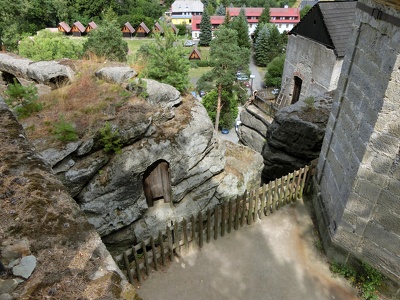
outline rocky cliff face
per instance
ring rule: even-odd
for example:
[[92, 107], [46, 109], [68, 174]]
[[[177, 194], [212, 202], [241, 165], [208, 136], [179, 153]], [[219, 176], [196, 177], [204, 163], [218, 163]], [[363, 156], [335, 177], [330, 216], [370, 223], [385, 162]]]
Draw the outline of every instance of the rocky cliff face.
[[[207, 209], [238, 195], [242, 195], [246, 189], [251, 189], [260, 184], [262, 165], [262, 158], [260, 154], [241, 146], [222, 142], [215, 136], [212, 124], [203, 106], [190, 95], [182, 97], [174, 87], [148, 79], [136, 80], [130, 79], [135, 72], [131, 68], [111, 66], [97, 71], [88, 81], [96, 82], [95, 75], [102, 81], [111, 82], [110, 89], [116, 89], [115, 84], [126, 86], [127, 99], [115, 105], [106, 103], [101, 104], [104, 112], [92, 123], [97, 126], [81, 129], [78, 140], [66, 143], [55, 142], [52, 136], [42, 136], [32, 141], [37, 150], [78, 203], [90, 222], [109, 245], [123, 244], [130, 245], [136, 241], [157, 233], [173, 220], [178, 220]], [[145, 194], [145, 179], [150, 169], [161, 161], [168, 165], [169, 182], [172, 202], [164, 203], [165, 197], [154, 197], [154, 207], [150, 206]], [[111, 133], [117, 135], [118, 147], [117, 152], [111, 151], [107, 152], [102, 131], [108, 125]], [[24, 126], [29, 128], [40, 123], [46, 123], [46, 112], [41, 112], [40, 116], [24, 121]], [[85, 92], [89, 93], [90, 88], [86, 86]]]
[[264, 160], [264, 168], [262, 172], [262, 176], [264, 183], [280, 177], [302, 167], [319, 156], [332, 104], [332, 93], [328, 93], [315, 98], [314, 104], [306, 105], [302, 100], [296, 103], [278, 110], [272, 123], [268, 128], [266, 136], [266, 142], [263, 148], [262, 153]]

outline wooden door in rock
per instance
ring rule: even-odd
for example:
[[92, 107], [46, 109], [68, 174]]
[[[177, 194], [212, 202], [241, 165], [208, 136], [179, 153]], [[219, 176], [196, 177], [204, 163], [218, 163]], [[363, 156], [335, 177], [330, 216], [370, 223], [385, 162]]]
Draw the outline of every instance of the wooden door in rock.
[[164, 202], [167, 203], [171, 202], [171, 194], [172, 194], [170, 177], [169, 168], [169, 163], [163, 160], [161, 160], [154, 163], [148, 167], [144, 174], [143, 184], [145, 196], [149, 207], [154, 206], [154, 201], [164, 199]]
[[302, 85], [302, 79], [299, 77], [295, 76], [294, 79], [294, 86], [292, 99], [291, 104], [292, 104], [296, 103], [299, 99], [300, 94]]

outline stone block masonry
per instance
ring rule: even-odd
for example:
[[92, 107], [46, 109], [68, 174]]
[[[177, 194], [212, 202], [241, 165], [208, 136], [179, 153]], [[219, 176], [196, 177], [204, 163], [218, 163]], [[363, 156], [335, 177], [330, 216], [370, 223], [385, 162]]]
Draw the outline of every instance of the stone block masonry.
[[356, 16], [335, 98], [334, 108], [331, 113], [317, 169], [314, 202], [319, 227], [325, 248], [332, 259], [345, 263], [355, 259], [367, 262], [379, 270], [395, 283], [389, 294], [395, 297], [400, 296], [400, 125], [400, 28], [386, 18], [375, 18], [363, 8], [368, 7], [381, 11], [384, 15], [400, 19], [400, 12], [389, 5], [384, 5], [385, 1], [359, 0], [357, 7]]

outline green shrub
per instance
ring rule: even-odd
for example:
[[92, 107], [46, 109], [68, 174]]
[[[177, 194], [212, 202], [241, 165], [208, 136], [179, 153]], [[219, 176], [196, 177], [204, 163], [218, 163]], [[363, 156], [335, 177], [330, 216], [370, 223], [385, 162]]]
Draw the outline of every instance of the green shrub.
[[359, 269], [356, 270], [350, 267], [341, 264], [333, 263], [331, 266], [331, 270], [333, 273], [341, 275], [347, 279], [355, 286], [359, 289], [359, 294], [363, 299], [370, 300], [378, 300], [377, 289], [381, 283], [383, 279], [383, 275], [377, 270], [372, 267], [366, 263], [362, 263]]
[[114, 130], [109, 122], [106, 122], [106, 123], [100, 131], [101, 137], [100, 141], [103, 144], [104, 150], [107, 154], [109, 152], [120, 153], [121, 151], [121, 147], [122, 145], [120, 135], [118, 131], [119, 130]]
[[304, 99], [304, 102], [306, 106], [306, 110], [312, 111], [315, 110], [315, 100], [313, 96], [309, 96]]
[[210, 66], [210, 61], [208, 60], [198, 60], [195, 62], [198, 67], [210, 67], [211, 65]]
[[38, 102], [38, 98], [37, 89], [33, 84], [25, 87], [18, 83], [14, 77], [13, 81], [14, 83], [8, 85], [8, 89], [4, 92], [6, 93], [5, 100], [7, 104], [17, 115], [20, 119], [28, 117], [33, 113], [38, 112], [42, 110], [42, 104]]
[[60, 115], [58, 123], [57, 121], [54, 125], [53, 133], [54, 133], [57, 139], [64, 142], [75, 141], [78, 139], [78, 134], [77, 136], [76, 130], [73, 124], [65, 121], [63, 115]]
[[135, 92], [138, 97], [144, 99], [145, 99], [149, 96], [147, 92], [147, 82], [145, 81], [141, 78], [137, 79], [139, 80], [133, 80], [129, 82], [129, 90]]

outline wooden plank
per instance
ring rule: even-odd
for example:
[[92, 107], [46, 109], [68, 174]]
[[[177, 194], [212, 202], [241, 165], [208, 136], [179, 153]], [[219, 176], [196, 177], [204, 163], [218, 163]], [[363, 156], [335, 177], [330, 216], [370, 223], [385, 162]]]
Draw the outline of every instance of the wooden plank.
[[162, 233], [160, 230], [159, 232], [158, 243], [159, 241], [161, 255], [162, 265], [165, 266], [165, 256], [164, 243]]
[[252, 192], [250, 192], [249, 199], [249, 208], [247, 218], [247, 223], [248, 225], [252, 225], [253, 221], [253, 209], [254, 193]]
[[246, 190], [243, 196], [242, 203], [242, 207], [240, 223], [240, 227], [243, 227], [244, 225], [246, 213], [246, 204], [247, 196], [247, 192]]
[[309, 170], [309, 166], [305, 166], [303, 169], [303, 176], [302, 180], [299, 194], [299, 198], [302, 199], [303, 195], [303, 190], [304, 192], [307, 177]]
[[167, 239], [168, 249], [171, 262], [173, 259], [173, 253], [172, 236], [171, 231], [168, 225], [167, 230]]
[[153, 262], [154, 268], [157, 272], [158, 270], [157, 257], [155, 243], [154, 244], [154, 239], [151, 235], [150, 241], [152, 249], [153, 258]]
[[130, 266], [129, 262], [128, 257], [124, 251], [123, 253], [123, 258], [125, 266], [126, 269], [129, 282], [132, 284], [134, 283], [132, 275]]
[[266, 198], [266, 186], [264, 183], [261, 188], [260, 201], [260, 213], [259, 215], [260, 219], [264, 219], [263, 218], [266, 214], [265, 208]]
[[173, 238], [174, 238], [173, 242], [173, 246], [178, 257], [180, 256], [180, 236], [179, 231], [178, 222], [174, 222], [174, 232]]
[[218, 206], [215, 206], [214, 213], [214, 240], [217, 240], [218, 236], [218, 215], [219, 211]]
[[136, 272], [137, 278], [140, 283], [142, 283], [142, 278], [141, 273], [139, 260], [137, 254], [136, 249], [133, 249], [134, 260], [135, 262]]
[[226, 218], [225, 211], [226, 211], [225, 207], [225, 203], [222, 203], [221, 208], [221, 236], [223, 237], [225, 234], [225, 228]]
[[198, 214], [199, 230], [199, 247], [202, 248], [203, 246], [203, 220], [202, 213], [200, 210]]
[[253, 219], [255, 223], [258, 219], [260, 214], [259, 207], [259, 202], [260, 188], [257, 188], [256, 190], [255, 197], [254, 214], [254, 219]]
[[191, 218], [191, 244], [193, 248], [195, 245], [196, 228], [196, 224], [194, 215], [192, 213]]
[[207, 210], [207, 243], [209, 243], [211, 238], [211, 212], [209, 208]]
[[148, 256], [147, 254], [146, 245], [144, 241], [142, 241], [142, 249], [144, 257], [145, 271], [147, 276], [149, 276], [149, 271]]
[[237, 230], [238, 230], [239, 226], [239, 221], [240, 205], [240, 197], [236, 197], [235, 212], [235, 220], [234, 229]]
[[189, 248], [188, 234], [187, 221], [184, 217], [183, 219], [182, 224], [183, 229], [184, 241], [184, 243], [186, 252], [188, 252]]
[[233, 215], [233, 199], [231, 199], [228, 204], [228, 225], [227, 232], [230, 233], [231, 231]]

